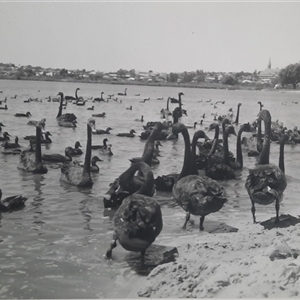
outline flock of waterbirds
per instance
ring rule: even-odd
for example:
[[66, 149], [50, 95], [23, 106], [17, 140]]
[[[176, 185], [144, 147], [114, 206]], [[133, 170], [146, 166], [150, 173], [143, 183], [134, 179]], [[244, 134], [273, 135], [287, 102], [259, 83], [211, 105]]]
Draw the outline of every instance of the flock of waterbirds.
[[[146, 141], [141, 156], [130, 159], [131, 164], [108, 188], [109, 199], [103, 198], [105, 208], [115, 208], [116, 212], [113, 219], [115, 229], [113, 240], [106, 254], [106, 258], [110, 258], [118, 240], [124, 249], [141, 253], [143, 258], [146, 250], [155, 240], [163, 228], [163, 217], [159, 203], [153, 197], [156, 191], [172, 191], [173, 198], [186, 212], [186, 218], [183, 227], [185, 228], [191, 214], [200, 216], [199, 230], [203, 230], [204, 219], [208, 214], [219, 211], [227, 201], [226, 193], [221, 180], [234, 180], [243, 170], [243, 160], [242, 149], [248, 149], [248, 156], [258, 156], [257, 165], [250, 169], [245, 185], [252, 204], [251, 210], [254, 224], [256, 223], [255, 204], [267, 205], [275, 202], [276, 215], [275, 222], [279, 222], [279, 210], [284, 191], [287, 185], [284, 166], [284, 144], [289, 143], [300, 143], [300, 133], [297, 128], [287, 129], [278, 120], [272, 123], [270, 110], [264, 109], [260, 101], [257, 119], [243, 124], [239, 124], [239, 114], [242, 104], [238, 104], [237, 109], [229, 108], [226, 115], [211, 114], [211, 124], [206, 129], [203, 124], [203, 119], [207, 118], [204, 112], [201, 120], [193, 123], [194, 135], [190, 137], [189, 128], [182, 122], [187, 112], [182, 106], [182, 98], [184, 94], [180, 91], [178, 98], [168, 97], [166, 107], [157, 112], [161, 121], [150, 121], [145, 124], [143, 115], [135, 121], [141, 122], [144, 130], [138, 137]], [[46, 118], [37, 121], [29, 120], [27, 124], [36, 127], [36, 135], [22, 137], [30, 142], [28, 147], [20, 146], [18, 135], [12, 143], [8, 124], [0, 123], [2, 154], [13, 154], [19, 157], [18, 170], [40, 174], [46, 174], [51, 163], [60, 164], [60, 181], [83, 188], [94, 186], [91, 173], [100, 171], [96, 163], [102, 160], [97, 156], [92, 156], [92, 150], [99, 150], [99, 155], [113, 155], [112, 148], [106, 135], [101, 146], [92, 144], [92, 134], [109, 135], [112, 128], [95, 129], [95, 118], [106, 118], [106, 112], [91, 115], [87, 122], [87, 141], [83, 165], [73, 158], [84, 154], [78, 140], [75, 145], [66, 147], [64, 154], [42, 154], [42, 145], [52, 143], [50, 132], [46, 130]], [[30, 98], [24, 102], [39, 102], [46, 101], [58, 103], [57, 126], [72, 128], [77, 127], [77, 116], [72, 113], [62, 113], [71, 104], [85, 107], [89, 102], [93, 105], [86, 108], [93, 111], [98, 103], [114, 101], [122, 103], [127, 95], [127, 88], [122, 92], [108, 95], [105, 100], [102, 91], [100, 97], [88, 98], [78, 97], [78, 87], [74, 97], [59, 92], [57, 97], [48, 97], [44, 99]], [[152, 166], [159, 163], [161, 140], [179, 139], [181, 134], [184, 140], [184, 158], [182, 170], [176, 174], [168, 174], [154, 178]], [[27, 198], [21, 195], [16, 195], [0, 200], [0, 211], [7, 212], [22, 208]], [[269, 162], [271, 141], [277, 141], [280, 145], [280, 154], [278, 166]], [[229, 151], [228, 138], [231, 134], [237, 136], [236, 155]], [[6, 98], [0, 101], [0, 108], [10, 113], [9, 102], [18, 99], [16, 95], [10, 99]], [[129, 132], [115, 134], [119, 137], [135, 138], [136, 130], [132, 128]], [[25, 113], [15, 112], [14, 116], [20, 118], [32, 118], [31, 112]], [[225, 101], [215, 101], [205, 100], [216, 108], [219, 104], [224, 105]], [[170, 109], [169, 102], [179, 104], [172, 112]], [[214, 138], [210, 140], [206, 134], [209, 131], [214, 131]], [[252, 136], [248, 138], [242, 137], [242, 132], [251, 132]], [[147, 97], [138, 102], [143, 103], [151, 99]], [[134, 106], [128, 106], [126, 110], [132, 110]], [[163, 96], [154, 100], [164, 100]], [[2, 198], [2, 192], [0, 188], [0, 199]], [[133, 96], [141, 97], [139, 93]]]

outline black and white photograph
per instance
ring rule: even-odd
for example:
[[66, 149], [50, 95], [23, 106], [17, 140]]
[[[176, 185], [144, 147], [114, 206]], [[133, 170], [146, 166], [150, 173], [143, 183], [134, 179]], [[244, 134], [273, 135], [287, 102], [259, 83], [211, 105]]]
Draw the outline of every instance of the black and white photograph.
[[300, 1], [77, 1], [0, 1], [0, 262], [0, 299], [111, 299], [168, 298], [275, 299], [300, 298], [300, 144], [300, 41], [298, 37]]

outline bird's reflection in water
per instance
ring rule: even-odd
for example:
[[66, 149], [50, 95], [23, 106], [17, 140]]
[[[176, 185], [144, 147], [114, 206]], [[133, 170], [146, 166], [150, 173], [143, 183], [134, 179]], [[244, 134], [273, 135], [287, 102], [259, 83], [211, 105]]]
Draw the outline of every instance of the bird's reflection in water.
[[83, 229], [91, 232], [93, 229], [91, 227], [91, 222], [92, 218], [93, 210], [90, 209], [90, 205], [92, 201], [92, 193], [90, 187], [89, 189], [81, 190], [82, 193], [84, 198], [80, 201], [79, 210], [82, 215], [84, 219], [84, 225]]

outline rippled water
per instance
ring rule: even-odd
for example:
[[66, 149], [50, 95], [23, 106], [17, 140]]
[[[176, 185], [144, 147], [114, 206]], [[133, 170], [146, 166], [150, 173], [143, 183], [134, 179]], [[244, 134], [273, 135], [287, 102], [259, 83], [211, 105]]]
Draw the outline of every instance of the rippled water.
[[[145, 142], [137, 136], [132, 139], [117, 137], [115, 133], [126, 132], [134, 128], [138, 135], [143, 131], [142, 123], [134, 120], [144, 115], [145, 122], [160, 120], [160, 109], [166, 107], [167, 96], [176, 97], [182, 90], [184, 107], [188, 112], [188, 117], [184, 117], [180, 120], [187, 125], [191, 125], [206, 113], [203, 129], [213, 121], [212, 113], [226, 114], [231, 107], [235, 113], [238, 102], [242, 103], [240, 117], [242, 123], [254, 120], [259, 109], [257, 101], [262, 101], [265, 108], [270, 110], [273, 120], [279, 119], [289, 128], [300, 125], [298, 117], [299, 105], [292, 102], [298, 102], [300, 94], [292, 91], [259, 91], [213, 90], [173, 87], [128, 86], [127, 96], [117, 96], [123, 102], [94, 103], [90, 102], [82, 107], [69, 104], [65, 112], [74, 112], [78, 118], [78, 127], [74, 129], [59, 127], [55, 119], [58, 111], [58, 103], [46, 101], [45, 97], [54, 96], [61, 91], [66, 95], [74, 95], [75, 88], [80, 87], [79, 96], [88, 97], [100, 97], [101, 91], [105, 92], [104, 97], [124, 91], [125, 86], [92, 84], [19, 81], [0, 80], [0, 101], [8, 96], [8, 111], [0, 110], [0, 121], [6, 125], [1, 131], [8, 131], [13, 138], [17, 135], [22, 146], [27, 147], [28, 143], [23, 136], [35, 134], [35, 127], [27, 125], [29, 118], [15, 118], [15, 112], [31, 112], [31, 121], [46, 118], [46, 130], [51, 131], [53, 144], [42, 148], [42, 153], [64, 153], [65, 147], [74, 145], [78, 139], [85, 150], [86, 143], [86, 123], [91, 114], [106, 112], [106, 118], [96, 118], [96, 127], [100, 129], [113, 128], [108, 138], [114, 154], [112, 157], [101, 156], [96, 149], [91, 155], [98, 155], [104, 161], [99, 163], [101, 173], [93, 175], [94, 185], [89, 189], [79, 189], [60, 182], [60, 169], [56, 167], [48, 168], [48, 173], [44, 175], [34, 175], [25, 173], [17, 169], [19, 157], [15, 155], [5, 155], [1, 153], [0, 186], [4, 197], [20, 193], [29, 198], [23, 210], [0, 214], [0, 298], [126, 298], [135, 279], [139, 276], [133, 266], [139, 265], [139, 255], [127, 252], [119, 246], [113, 252], [113, 260], [107, 261], [103, 257], [111, 241], [113, 229], [112, 222], [113, 211], [103, 209], [103, 198], [111, 182], [130, 166], [129, 159], [142, 154]], [[255, 160], [244, 155], [244, 168], [241, 178], [234, 181], [222, 181], [227, 190], [229, 200], [220, 212], [208, 216], [207, 220], [220, 220], [238, 227], [239, 220], [247, 220], [251, 223], [250, 201], [244, 186], [245, 179], [248, 173], [247, 169], [254, 166]], [[288, 183], [280, 213], [299, 214], [298, 197], [300, 172], [298, 166], [300, 145], [287, 145], [285, 162]], [[177, 141], [162, 141], [160, 164], [153, 168], [154, 176], [181, 171], [183, 159], [183, 140], [181, 136]], [[162, 202], [164, 228], [156, 242], [160, 243], [187, 234], [181, 228], [184, 221], [184, 211], [169, 200]], [[257, 206], [257, 220], [275, 216], [275, 208], [271, 206]], [[271, 163], [278, 163], [278, 145], [274, 143], [271, 147]], [[104, 135], [93, 135], [93, 145], [102, 143]], [[192, 217], [195, 221], [195, 226], [192, 230], [193, 235], [198, 233], [199, 218]], [[230, 137], [230, 149], [235, 153], [236, 137]], [[43, 99], [42, 102], [24, 103], [29, 97]], [[219, 101], [226, 101], [216, 108], [207, 100]], [[158, 193], [158, 196], [171, 198], [171, 194]], [[96, 109], [92, 112], [85, 108], [93, 104]], [[177, 105], [169, 104], [172, 111]], [[149, 97], [151, 101], [139, 102]], [[190, 135], [194, 133], [195, 129], [190, 129]], [[162, 96], [165, 100], [155, 100]], [[132, 105], [133, 110], [125, 110]], [[17, 94], [16, 100], [10, 98]], [[77, 160], [83, 161], [83, 156]]]

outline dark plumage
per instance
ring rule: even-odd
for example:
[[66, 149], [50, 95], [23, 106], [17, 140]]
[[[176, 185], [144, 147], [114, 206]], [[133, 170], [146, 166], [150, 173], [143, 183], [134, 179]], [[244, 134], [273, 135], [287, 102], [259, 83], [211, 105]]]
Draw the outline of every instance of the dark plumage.
[[28, 200], [28, 198], [21, 195], [17, 195], [8, 197], [4, 199], [2, 199], [2, 191], [0, 188], [0, 212], [7, 212], [19, 209], [23, 207], [26, 200]]

